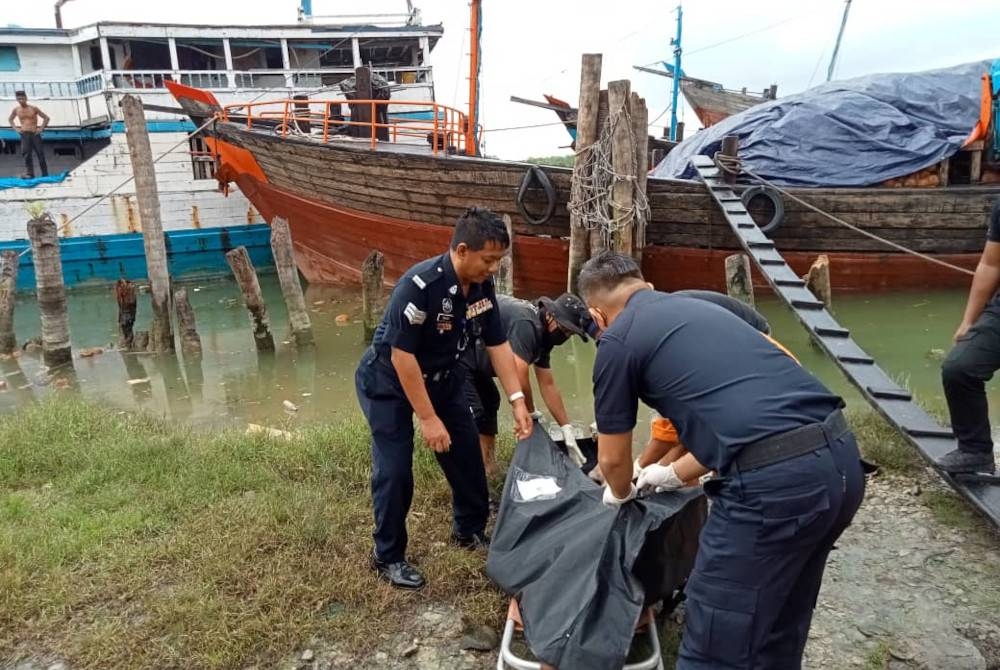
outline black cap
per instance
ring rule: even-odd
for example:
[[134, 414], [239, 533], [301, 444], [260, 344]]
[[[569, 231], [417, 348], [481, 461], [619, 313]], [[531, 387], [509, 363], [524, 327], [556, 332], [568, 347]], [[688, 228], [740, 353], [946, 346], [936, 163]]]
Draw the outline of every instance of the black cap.
[[586, 305], [579, 297], [571, 293], [564, 293], [554, 301], [547, 297], [543, 297], [538, 300], [538, 305], [546, 310], [562, 328], [581, 337], [585, 341], [587, 341], [588, 326], [592, 320]]

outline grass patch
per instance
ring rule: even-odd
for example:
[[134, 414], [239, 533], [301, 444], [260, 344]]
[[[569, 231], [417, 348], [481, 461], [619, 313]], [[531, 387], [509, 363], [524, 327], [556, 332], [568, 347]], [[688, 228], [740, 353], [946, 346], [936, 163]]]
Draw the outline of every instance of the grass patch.
[[871, 409], [861, 411], [849, 411], [846, 415], [856, 437], [863, 456], [891, 473], [900, 474], [913, 474], [923, 466], [923, 462], [915, 447], [907, 441], [883, 418]]
[[923, 498], [924, 503], [932, 513], [936, 520], [947, 526], [972, 530], [988, 530], [983, 520], [970, 506], [968, 502], [964, 500], [950, 489], [935, 489], [927, 492]]
[[[455, 605], [472, 621], [497, 625], [505, 600], [484, 575], [483, 556], [450, 547], [450, 491], [429, 450], [417, 447], [414, 465], [416, 488], [409, 524], [411, 550], [429, 577], [429, 586], [420, 595], [402, 594], [377, 581], [368, 567], [372, 524], [369, 487], [370, 464], [368, 427], [360, 417], [304, 430], [290, 441], [232, 431], [209, 435], [141, 415], [121, 413], [70, 398], [54, 398], [0, 419], [0, 649], [63, 657], [75, 668], [228, 668], [275, 661], [316, 635], [361, 647], [382, 632], [400, 630], [410, 607], [424, 599]], [[501, 445], [503, 458], [510, 456], [510, 442]]]
[[526, 158], [524, 162], [545, 166], [565, 167], [572, 168], [575, 162], [575, 155], [553, 155], [555, 156], [533, 157]]
[[876, 647], [869, 651], [866, 655], [864, 663], [864, 670], [885, 670], [889, 667], [891, 656], [889, 643], [880, 640]]

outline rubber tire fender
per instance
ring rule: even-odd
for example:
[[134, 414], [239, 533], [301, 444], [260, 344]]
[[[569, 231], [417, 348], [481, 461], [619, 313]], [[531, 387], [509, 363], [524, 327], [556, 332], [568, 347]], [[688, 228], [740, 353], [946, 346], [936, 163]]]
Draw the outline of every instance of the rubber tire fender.
[[759, 196], [767, 198], [771, 203], [774, 210], [774, 213], [770, 221], [764, 225], [760, 226], [761, 232], [767, 234], [776, 230], [782, 225], [785, 214], [785, 210], [783, 200], [779, 192], [770, 187], [762, 185], [756, 185], [750, 187], [743, 191], [741, 198], [744, 207], [748, 208], [753, 199]]
[[[542, 225], [550, 220], [554, 212], [557, 202], [557, 197], [555, 189], [546, 173], [539, 166], [531, 165], [526, 172], [519, 187], [516, 202], [518, 211], [525, 221], [533, 225]], [[533, 182], [537, 183], [545, 193], [547, 201], [545, 212], [540, 218], [533, 217], [524, 206], [524, 198]]]

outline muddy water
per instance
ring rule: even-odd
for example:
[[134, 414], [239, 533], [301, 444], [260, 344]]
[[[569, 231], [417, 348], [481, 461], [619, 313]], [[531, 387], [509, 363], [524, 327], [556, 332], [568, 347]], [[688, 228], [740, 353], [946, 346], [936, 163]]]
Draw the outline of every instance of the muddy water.
[[[352, 379], [355, 365], [363, 350], [358, 293], [354, 290], [309, 286], [306, 294], [317, 341], [314, 351], [298, 352], [289, 343], [288, 321], [276, 278], [264, 277], [261, 281], [278, 350], [275, 354], [256, 354], [247, 314], [234, 283], [226, 279], [187, 285], [205, 350], [200, 360], [119, 353], [109, 346], [115, 340], [117, 309], [110, 289], [79, 290], [69, 293], [72, 340], [76, 353], [86, 347], [104, 347], [105, 353], [75, 360], [78, 393], [126, 408], [141, 408], [172, 419], [201, 425], [260, 424], [281, 427], [331, 418], [357, 411]], [[931, 408], [944, 407], [939, 378], [940, 355], [947, 347], [964, 305], [965, 294], [952, 292], [884, 296], [836, 296], [835, 315], [878, 362]], [[774, 299], [765, 297], [757, 305], [770, 321], [775, 335], [794, 351], [805, 364], [852, 404], [863, 402], [829, 361], [812, 345], [792, 314]], [[588, 424], [592, 416], [591, 375], [594, 347], [575, 338], [553, 356], [554, 371], [575, 422]], [[0, 362], [0, 371], [8, 387], [0, 393], [0, 411], [8, 411], [54, 391], [54, 383], [47, 383], [38, 356], [25, 353], [15, 361]], [[18, 339], [22, 342], [39, 333], [37, 305], [28, 295], [18, 303], [15, 317]], [[144, 329], [151, 320], [147, 296], [141, 296], [137, 326]], [[1000, 391], [990, 388], [994, 425], [1000, 424]], [[294, 404], [298, 411], [287, 411], [285, 401]]]

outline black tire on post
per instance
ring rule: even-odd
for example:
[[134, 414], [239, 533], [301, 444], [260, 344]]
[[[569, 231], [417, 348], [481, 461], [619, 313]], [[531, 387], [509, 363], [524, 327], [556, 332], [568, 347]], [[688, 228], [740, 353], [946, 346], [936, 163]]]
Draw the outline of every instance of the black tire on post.
[[[516, 203], [520, 215], [529, 223], [533, 225], [541, 225], [549, 221], [554, 212], [557, 201], [555, 189], [545, 172], [535, 165], [529, 167], [525, 174], [518, 191]], [[533, 217], [527, 210], [524, 204], [524, 197], [534, 181], [545, 193], [547, 201], [545, 212], [540, 218]]]
[[749, 209], [750, 204], [756, 197], [765, 197], [771, 202], [774, 212], [770, 221], [763, 225], [759, 225], [761, 232], [766, 234], [770, 233], [778, 229], [783, 222], [785, 213], [783, 200], [780, 194], [774, 189], [770, 187], [762, 185], [755, 185], [743, 191], [741, 196], [741, 200], [744, 206]]

